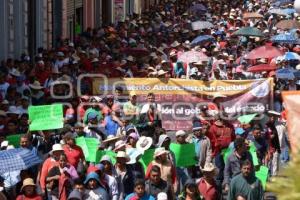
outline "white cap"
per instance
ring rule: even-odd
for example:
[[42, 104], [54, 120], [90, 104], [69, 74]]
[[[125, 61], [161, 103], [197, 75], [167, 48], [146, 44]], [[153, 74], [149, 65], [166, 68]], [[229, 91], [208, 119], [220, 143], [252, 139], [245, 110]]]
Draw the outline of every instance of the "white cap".
[[175, 133], [176, 137], [181, 136], [185, 136], [186, 134], [186, 132], [182, 130], [180, 130]]
[[168, 200], [168, 197], [166, 193], [165, 192], [161, 192], [157, 194], [157, 200]]

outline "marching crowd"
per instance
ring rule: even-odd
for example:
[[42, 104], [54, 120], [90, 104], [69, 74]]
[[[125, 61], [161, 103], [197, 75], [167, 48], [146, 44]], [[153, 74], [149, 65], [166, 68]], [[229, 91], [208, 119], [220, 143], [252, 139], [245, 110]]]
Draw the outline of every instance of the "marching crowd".
[[[216, 200], [226, 198], [230, 200], [253, 200], [264, 199], [264, 185], [255, 175], [261, 165], [269, 167], [269, 176], [276, 176], [280, 167], [289, 162], [289, 143], [287, 135], [286, 114], [281, 97], [281, 90], [297, 90], [299, 86], [296, 75], [284, 79], [277, 77], [277, 69], [299, 70], [298, 58], [288, 60], [281, 56], [255, 59], [248, 59], [244, 56], [257, 47], [265, 45], [271, 46], [283, 52], [300, 52], [300, 46], [295, 43], [272, 42], [271, 36], [288, 32], [275, 26], [278, 21], [286, 19], [299, 20], [300, 16], [293, 12], [285, 15], [267, 12], [277, 6], [291, 10], [293, 5], [286, 3], [281, 5], [279, 0], [276, 5], [267, 0], [231, 1], [201, 0], [164, 0], [139, 16], [133, 13], [121, 22], [93, 29], [86, 30], [72, 41], [57, 38], [57, 48], [49, 49], [39, 48], [35, 59], [25, 54], [19, 59], [9, 59], [2, 61], [0, 69], [0, 135], [1, 151], [16, 148], [5, 139], [10, 135], [24, 133], [19, 140], [20, 148], [28, 149], [42, 160], [41, 164], [20, 171], [0, 173], [0, 199], [35, 200], [47, 199], [52, 200], [86, 200], [138, 200], [169, 200], [173, 199], [186, 200], [195, 199]], [[208, 81], [213, 80], [244, 80], [270, 77], [274, 79], [274, 109], [263, 113], [264, 120], [253, 120], [246, 124], [241, 123], [233, 125], [232, 121], [222, 119], [218, 113], [212, 115], [208, 106], [202, 106], [200, 116], [193, 121], [193, 128], [189, 131], [177, 130], [172, 137], [162, 126], [161, 105], [155, 101], [155, 94], [151, 93], [147, 94], [147, 103], [140, 105], [137, 94], [131, 93], [126, 99], [124, 88], [116, 87], [114, 93], [103, 98], [93, 95], [92, 86], [93, 78], [85, 77], [77, 82], [79, 76], [85, 74], [102, 74], [109, 78], [172, 78]], [[29, 131], [28, 106], [46, 105], [59, 102], [68, 103], [72, 106], [64, 109], [64, 127], [56, 130]], [[81, 147], [75, 143], [77, 137], [97, 138], [101, 143], [98, 149], [115, 151], [115, 163], [109, 155], [102, 156], [98, 164], [87, 161]], [[193, 143], [195, 147], [197, 165], [186, 167], [176, 166], [176, 158], [170, 147], [171, 143], [182, 145]], [[244, 26], [258, 28], [264, 35], [263, 37], [249, 36], [237, 36], [233, 34]], [[190, 51], [202, 53], [204, 57], [194, 62], [183, 61], [179, 59], [181, 54]], [[152, 161], [144, 168], [139, 161], [144, 152], [149, 149], [155, 149]], [[272, 65], [274, 69], [249, 73], [248, 67], [261, 64]], [[191, 25], [195, 21], [207, 22], [212, 25], [195, 30]], [[259, 165], [254, 164], [253, 156], [249, 150], [251, 145], [255, 147]], [[244, 13], [255, 12], [263, 17], [251, 18], [243, 18]], [[191, 43], [195, 37], [210, 35], [209, 39]], [[225, 161], [223, 150], [228, 148], [232, 151]], [[223, 97], [218, 96], [212, 100], [216, 107]], [[297, 39], [299, 31], [296, 26], [293, 36]], [[80, 88], [81, 96], [72, 88]]]

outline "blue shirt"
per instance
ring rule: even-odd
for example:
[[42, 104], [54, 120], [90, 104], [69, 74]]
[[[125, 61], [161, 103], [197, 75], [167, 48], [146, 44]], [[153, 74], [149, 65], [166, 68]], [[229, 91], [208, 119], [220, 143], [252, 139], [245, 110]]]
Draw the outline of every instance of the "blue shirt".
[[109, 116], [106, 116], [104, 120], [105, 122], [105, 129], [108, 137], [108, 135], [113, 135], [115, 136], [119, 127], [119, 124], [113, 120], [112, 119], [111, 115], [107, 115]]
[[[145, 195], [141, 198], [139, 199], [142, 200], [154, 200], [156, 199], [152, 196], [147, 194], [143, 194]], [[128, 195], [127, 195], [125, 199], [126, 200], [132, 200], [130, 199], [136, 196], [136, 193], [132, 193]]]

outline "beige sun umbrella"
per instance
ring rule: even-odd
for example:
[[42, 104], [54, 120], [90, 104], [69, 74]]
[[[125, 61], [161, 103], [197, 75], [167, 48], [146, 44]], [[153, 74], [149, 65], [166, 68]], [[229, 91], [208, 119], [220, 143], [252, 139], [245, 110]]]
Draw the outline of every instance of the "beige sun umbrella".
[[282, 21], [278, 22], [275, 26], [280, 29], [284, 29], [287, 30], [292, 29], [296, 29], [300, 28], [300, 22], [299, 22], [295, 20], [280, 20]]
[[254, 18], [255, 19], [259, 19], [263, 18], [263, 15], [260, 14], [255, 12], [250, 12], [248, 13], [244, 13], [243, 16], [244, 19]]

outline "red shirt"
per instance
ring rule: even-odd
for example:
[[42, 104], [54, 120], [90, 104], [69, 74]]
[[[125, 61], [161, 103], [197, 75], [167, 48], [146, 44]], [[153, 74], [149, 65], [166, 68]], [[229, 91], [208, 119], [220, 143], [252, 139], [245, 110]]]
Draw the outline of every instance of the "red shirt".
[[39, 195], [35, 195], [32, 197], [27, 197], [24, 195], [17, 195], [19, 196], [15, 199], [18, 200], [43, 200], [43, 198]]
[[212, 185], [208, 187], [208, 186], [203, 178], [201, 178], [198, 186], [198, 189], [200, 193], [204, 198], [206, 200], [217, 200], [218, 198], [218, 192], [217, 187], [215, 183]]
[[235, 135], [232, 127], [224, 125], [220, 126], [214, 124], [210, 127], [209, 131], [208, 135], [207, 135], [211, 142], [212, 146], [212, 151], [213, 151], [212, 155], [215, 156], [219, 153], [220, 153], [222, 149], [227, 148], [232, 141], [234, 141], [235, 137]]
[[78, 162], [79, 164], [80, 159], [83, 159], [84, 157], [84, 155], [82, 149], [78, 146], [76, 145], [72, 148], [71, 149], [68, 145], [64, 145], [63, 150], [64, 148], [64, 153], [65, 153], [67, 157], [68, 163], [76, 168], [77, 168]]

